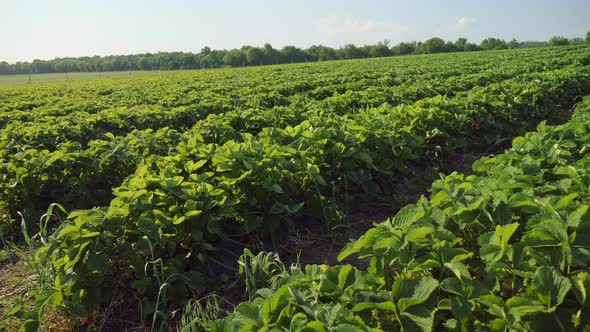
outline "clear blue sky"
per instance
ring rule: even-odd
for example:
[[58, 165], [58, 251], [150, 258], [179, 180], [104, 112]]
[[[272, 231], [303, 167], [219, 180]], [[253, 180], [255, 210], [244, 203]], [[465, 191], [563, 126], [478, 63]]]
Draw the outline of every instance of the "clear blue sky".
[[547, 40], [550, 36], [582, 37], [590, 28], [590, 0], [497, 0], [493, 1], [465, 0], [416, 1], [378, 0], [351, 1], [347, 0], [285, 0], [281, 1], [175, 0], [0, 0], [0, 61], [16, 62], [70, 56], [121, 54], [167, 51], [198, 51], [205, 46], [218, 49], [239, 47], [246, 44], [260, 47], [267, 41], [277, 48], [290, 44], [303, 47], [319, 43], [335, 47], [351, 42], [357, 44], [374, 43], [387, 38], [394, 44], [401, 41], [422, 40], [435, 36], [448, 40], [463, 37], [476, 42], [488, 36], [522, 40]]

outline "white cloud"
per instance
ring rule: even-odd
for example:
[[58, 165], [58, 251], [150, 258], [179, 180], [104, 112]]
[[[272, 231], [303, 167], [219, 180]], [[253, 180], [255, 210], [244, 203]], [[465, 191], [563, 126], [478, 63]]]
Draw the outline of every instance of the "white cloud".
[[471, 17], [463, 16], [457, 20], [457, 22], [450, 26], [449, 29], [450, 31], [459, 32], [465, 31], [467, 28], [476, 23], [477, 23], [477, 19], [473, 17]]
[[352, 42], [358, 45], [374, 43], [387, 39], [397, 39], [404, 35], [409, 30], [408, 27], [397, 22], [389, 21], [383, 21], [372, 19], [362, 19], [347, 17], [331, 16], [321, 18], [315, 21], [316, 28], [322, 43], [329, 44], [335, 46], [341, 45]]

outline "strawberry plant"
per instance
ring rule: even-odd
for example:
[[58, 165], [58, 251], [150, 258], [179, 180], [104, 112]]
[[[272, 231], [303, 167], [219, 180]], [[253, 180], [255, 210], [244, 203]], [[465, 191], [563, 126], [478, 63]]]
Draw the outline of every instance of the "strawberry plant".
[[[155, 328], [168, 328], [167, 314], [239, 272], [234, 253], [248, 248], [242, 273], [258, 258], [253, 253], [282, 242], [290, 232], [308, 221], [332, 226], [346, 215], [349, 196], [388, 199], [398, 194], [400, 178], [407, 178], [417, 166], [430, 167], [448, 159], [448, 155], [479, 149], [524, 134], [514, 139], [512, 150], [474, 162], [472, 175], [452, 173], [433, 183], [430, 194], [402, 209], [393, 218], [372, 228], [341, 251], [340, 259], [353, 256], [370, 262], [366, 270], [360, 270], [349, 265], [309, 265], [287, 271], [283, 267], [280, 279], [270, 277], [268, 273], [247, 273], [249, 301], [238, 305], [228, 317], [198, 325], [212, 330], [392, 331], [392, 330], [532, 330], [541, 326], [555, 330], [582, 330], [588, 322], [588, 101], [578, 104], [572, 121], [559, 126], [537, 125], [537, 132], [524, 132], [543, 119], [552, 124], [570, 117], [568, 111], [580, 96], [590, 93], [590, 68], [584, 63], [587, 47], [462, 54], [455, 57], [417, 57], [166, 75], [0, 89], [0, 211], [6, 216], [1, 233], [18, 239], [19, 223], [13, 222], [20, 212], [24, 216], [26, 229], [45, 232], [40, 248], [34, 254], [47, 277], [43, 291], [37, 293], [37, 310], [26, 317], [29, 327], [38, 324], [40, 309], [49, 307], [83, 316], [112, 300], [113, 292], [124, 290], [137, 296], [144, 318]], [[33, 224], [54, 200], [71, 212], [65, 221]]]

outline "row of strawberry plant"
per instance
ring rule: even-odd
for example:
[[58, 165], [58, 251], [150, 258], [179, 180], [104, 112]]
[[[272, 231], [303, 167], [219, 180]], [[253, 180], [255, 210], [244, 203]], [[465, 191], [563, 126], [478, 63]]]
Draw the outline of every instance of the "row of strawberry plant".
[[251, 98], [259, 92], [277, 94], [285, 97], [320, 88], [332, 90], [327, 95], [320, 90], [309, 95], [322, 99], [336, 91], [343, 93], [347, 90], [363, 90], [368, 86], [389, 86], [409, 83], [419, 75], [434, 80], [453, 76], [471, 74], [490, 69], [503, 71], [516, 65], [534, 71], [557, 69], [556, 65], [571, 64], [571, 55], [583, 55], [583, 47], [559, 48], [487, 53], [420, 57], [416, 58], [376, 59], [369, 61], [348, 61], [337, 63], [330, 62], [310, 65], [300, 65], [196, 72], [84, 82], [69, 82], [62, 84], [46, 84], [29, 87], [3, 88], [0, 93], [0, 124], [10, 118], [34, 120], [41, 114], [67, 115], [72, 112], [80, 111], [94, 113], [102, 110], [141, 105], [158, 105], [170, 108], [198, 104], [203, 98], [218, 95], [228, 97], [246, 108], [256, 106], [257, 97]]
[[[162, 280], [166, 280], [169, 302], [182, 302], [190, 292], [199, 292], [204, 286], [202, 279], [206, 267], [211, 265], [225, 241], [246, 242], [272, 235], [295, 222], [295, 217], [302, 214], [325, 220], [337, 213], [337, 209], [323, 193], [323, 189], [345, 177], [352, 181], [375, 184], [388, 179], [409, 160], [420, 158], [420, 154], [446, 142], [429, 140], [432, 130], [438, 127], [440, 132], [461, 126], [483, 112], [493, 116], [500, 108], [471, 110], [459, 108], [450, 112], [442, 108], [413, 108], [406, 106], [392, 109], [385, 107], [340, 118], [322, 119], [323, 125], [314, 125], [308, 120], [294, 127], [263, 129], [258, 135], [242, 134], [241, 142], [229, 141], [221, 145], [205, 142], [198, 130], [186, 133], [173, 154], [166, 157], [151, 157], [115, 191], [115, 197], [109, 207], [78, 211], [71, 214], [37, 254], [39, 260], [54, 270], [55, 282], [50, 293], [61, 298], [60, 305], [79, 307], [108, 301], [110, 292], [117, 287], [128, 285], [143, 296], [145, 313], [157, 309], [157, 299]], [[480, 137], [487, 132], [495, 134], [493, 124], [484, 124], [479, 128], [472, 127], [469, 137]], [[157, 273], [144, 267], [156, 261], [161, 265]], [[570, 82], [572, 71], [564, 71], [561, 79]], [[587, 91], [588, 81], [580, 77], [579, 86]], [[384, 122], [376, 124], [377, 118]]]
[[[224, 112], [235, 109], [232, 99], [226, 95], [221, 95], [213, 102], [205, 90], [206, 99], [183, 106], [171, 107], [159, 105], [148, 106], [142, 105], [130, 107], [120, 105], [90, 114], [84, 111], [66, 109], [67, 114], [62, 114], [63, 110], [55, 114], [53, 105], [48, 111], [52, 113], [45, 114], [43, 109], [21, 112], [27, 115], [25, 120], [14, 120], [18, 115], [13, 111], [9, 113], [11, 119], [3, 129], [0, 143], [4, 146], [4, 154], [21, 150], [25, 148], [45, 149], [54, 150], [59, 143], [75, 141], [85, 145], [90, 141], [110, 132], [116, 135], [123, 135], [133, 129], [143, 130], [149, 128], [156, 129], [163, 125], [179, 130], [188, 129], [196, 122], [210, 114]], [[308, 93], [293, 95], [281, 103], [296, 108], [303, 100], [307, 108], [311, 102], [314, 107], [330, 109], [341, 113], [362, 107], [377, 106], [386, 102], [392, 106], [404, 103], [411, 103], [417, 100], [443, 93], [451, 94], [470, 89], [479, 85], [485, 85], [509, 78], [513, 78], [520, 73], [529, 73], [532, 68], [543, 71], [560, 68], [565, 63], [559, 62], [554, 65], [539, 66], [529, 63], [511, 64], [506, 71], [490, 70], [473, 74], [454, 72], [455, 76], [447, 77], [444, 71], [413, 77], [411, 82], [391, 87], [378, 85], [373, 81], [364, 82], [362, 91], [348, 89], [342, 90], [342, 94], [335, 90], [335, 86], [322, 86], [323, 91], [329, 93], [320, 100], [314, 98], [310, 99]], [[264, 96], [266, 92], [253, 89], [243, 93], [256, 99], [260, 96]], [[568, 54], [568, 64], [579, 58], [579, 54]], [[274, 107], [274, 103], [263, 103], [267, 107]]]
[[[79, 126], [86, 121], [98, 128], [114, 113], [124, 119], [126, 108], [130, 114], [130, 120], [153, 108], [152, 113], [178, 108], [207, 109], [208, 113], [223, 111], [238, 105], [242, 108], [255, 107], [269, 107], [292, 103], [291, 98], [302, 95], [313, 100], [320, 100], [347, 92], [364, 91], [368, 87], [374, 87], [372, 91], [373, 97], [365, 94], [360, 99], [367, 99], [364, 105], [413, 101], [421, 97], [469, 89], [473, 84], [484, 85], [504, 77], [511, 77], [519, 73], [543, 71], [554, 69], [579, 62], [585, 54], [579, 50], [558, 50], [562, 53], [523, 54], [523, 58], [513, 57], [509, 59], [491, 57], [486, 61], [469, 61], [465, 64], [449, 61], [429, 62], [425, 59], [412, 64], [412, 68], [427, 66], [429, 71], [409, 70], [410, 75], [396, 72], [384, 74], [383, 79], [360, 77], [352, 82], [357, 85], [345, 85], [342, 81], [359, 75], [363, 68], [360, 61], [343, 73], [331, 71], [315, 81], [306, 74], [303, 81], [302, 71], [295, 72], [292, 83], [279, 76], [259, 87], [251, 83], [259, 81], [243, 74], [235, 76], [235, 82], [223, 81], [230, 86], [220, 89], [208, 82], [201, 82], [194, 90], [176, 87], [182, 80], [164, 83], [164, 88], [152, 83], [153, 79], [144, 79], [139, 82], [111, 83], [80, 83], [80, 86], [58, 85], [49, 89], [44, 86], [41, 93], [32, 88], [21, 88], [24, 102], [29, 103], [35, 96], [50, 102], [50, 107], [44, 105], [20, 111], [15, 95], [9, 94], [1, 100], [12, 102], [6, 106], [2, 123], [47, 123], [47, 127], [51, 127], [55, 117], [71, 118], [67, 124], [55, 129], [62, 132], [74, 124]], [[305, 83], [308, 89], [296, 93], [286, 88], [290, 84]], [[105, 95], [104, 88], [117, 96], [104, 105], [98, 101]], [[162, 95], [160, 100], [175, 99], [173, 103], [153, 103], [145, 98]], [[379, 64], [389, 68], [398, 62], [388, 59]], [[121, 130], [121, 123], [116, 121], [108, 126]], [[271, 94], [284, 101], [273, 102], [274, 97], [264, 101]], [[133, 128], [139, 121], [134, 121], [127, 126]], [[71, 134], [64, 133], [62, 138], [70, 138]], [[85, 135], [94, 134], [88, 130], [84, 130]], [[323, 90], [318, 94], [309, 89]], [[237, 99], [245, 97], [253, 101]], [[373, 68], [373, 72], [381, 73]], [[145, 97], [142, 103], [141, 96]]]
[[535, 132], [516, 138], [511, 149], [498, 156], [484, 158], [474, 163], [473, 168], [479, 175], [465, 175], [454, 173], [434, 182], [429, 199], [425, 197], [399, 211], [395, 217], [377, 225], [360, 238], [343, 249], [339, 259], [354, 255], [370, 261], [369, 269], [362, 271], [348, 265], [337, 266], [309, 265], [303, 271], [298, 268], [274, 278], [267, 288], [258, 289], [256, 298], [238, 305], [228, 317], [215, 321], [200, 321], [192, 324], [213, 331], [303, 330], [310, 331], [509, 331], [551, 330], [556, 331], [583, 331], [590, 325], [590, 236], [590, 153], [590, 96], [568, 124], [552, 127], [541, 123]]
[[[485, 143], [512, 133], [514, 126], [526, 125], [532, 118], [550, 116], [546, 111], [565, 106], [566, 102], [588, 89], [588, 72], [573, 67], [552, 72], [527, 75], [526, 79], [535, 79], [530, 83], [522, 83], [522, 77], [459, 94], [454, 98], [435, 97], [420, 101], [413, 106], [383, 107], [341, 117], [332, 113], [310, 110], [306, 114], [289, 107], [278, 112], [274, 110], [242, 112], [229, 112], [219, 115], [211, 115], [198, 123], [193, 131], [199, 131], [205, 142], [222, 144], [231, 139], [240, 140], [242, 133], [257, 134], [263, 127], [281, 127], [298, 123], [308, 116], [313, 127], [333, 127], [344, 121], [354, 128], [365, 128], [363, 133], [357, 129], [356, 140], [364, 141], [363, 160], [352, 163], [345, 175], [350, 182], [369, 193], [380, 193], [388, 190], [392, 173], [403, 172], [409, 160], [420, 160], [435, 151], [424, 151], [423, 137], [440, 149], [451, 152], [470, 142], [472, 148], [480, 140]], [[9, 161], [4, 163], [3, 172], [7, 180], [4, 186], [4, 201], [14, 217], [17, 210], [24, 212], [28, 220], [37, 220], [48, 201], [61, 201], [65, 206], [82, 208], [107, 202], [111, 197], [111, 188], [117, 186], [123, 178], [133, 172], [139, 162], [151, 154], [168, 154], [157, 144], [176, 145], [179, 135], [173, 130], [164, 129], [156, 132], [150, 130], [134, 132], [126, 137], [109, 136], [109, 140], [94, 140], [88, 148], [80, 151], [80, 144], [62, 144], [59, 150], [52, 151], [29, 149], [9, 156]], [[424, 106], [432, 116], [421, 121], [415, 121]], [[407, 137], [394, 133], [400, 130], [417, 136]], [[474, 140], [473, 134], [483, 130], [484, 135]], [[328, 165], [339, 165], [339, 160], [330, 160]], [[461, 142], [444, 143], [460, 137]], [[507, 122], [506, 128], [502, 126], [503, 120]], [[489, 95], [499, 96], [490, 100]], [[378, 132], [378, 138], [370, 138]], [[384, 141], [379, 136], [389, 137]], [[280, 141], [280, 137], [269, 137]], [[511, 111], [517, 108], [520, 113]]]
[[13, 221], [18, 211], [25, 217], [30, 227], [43, 214], [42, 210], [47, 208], [47, 202], [59, 200], [66, 206], [79, 206], [88, 208], [108, 202], [112, 196], [112, 188], [118, 186], [122, 180], [135, 170], [138, 164], [142, 159], [152, 155], [167, 155], [171, 146], [176, 145], [182, 134], [167, 127], [154, 131], [150, 129], [134, 132], [122, 137], [107, 135], [104, 140], [93, 140], [86, 149], [82, 149], [79, 143], [64, 143], [55, 151], [28, 149], [13, 155], [2, 165], [2, 173], [5, 180], [0, 187], [2, 198], [0, 205], [10, 215], [4, 216], [0, 231], [6, 238], [20, 233], [18, 224]]

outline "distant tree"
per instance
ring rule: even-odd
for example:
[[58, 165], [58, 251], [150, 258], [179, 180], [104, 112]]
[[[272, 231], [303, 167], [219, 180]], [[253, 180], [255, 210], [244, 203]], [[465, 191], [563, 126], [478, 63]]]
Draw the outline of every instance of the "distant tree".
[[365, 53], [366, 53], [371, 57], [386, 57], [392, 55], [391, 51], [389, 47], [389, 40], [385, 40], [375, 45], [366, 45], [365, 48]]
[[150, 70], [152, 69], [152, 65], [150, 61], [147, 56], [144, 56], [140, 57], [137, 63], [138, 66], [140, 70]]
[[317, 61], [325, 61], [338, 59], [337, 58], [336, 50], [330, 47], [320, 45], [316, 46], [312, 46], [313, 49], [312, 54], [316, 55]]
[[[181, 65], [181, 60], [177, 54], [164, 52], [158, 52], [155, 56], [159, 65], [158, 69], [165, 70], [169, 70], [180, 69]], [[118, 57], [113, 58], [114, 64], [114, 68], [122, 68], [121, 61]], [[121, 70], [119, 69], [112, 69], [115, 70]]]
[[417, 54], [421, 54], [422, 52], [422, 50], [423, 46], [422, 48], [423, 43], [422, 41], [418, 41], [416, 44], [416, 49], [414, 53]]
[[332, 48], [326, 46], [320, 45], [312, 45], [312, 46], [304, 50], [305, 56], [309, 61], [323, 61], [332, 60], [336, 59], [336, 51]]
[[397, 45], [393, 47], [392, 48], [391, 50], [394, 55], [403, 55], [412, 54], [416, 52], [416, 42], [402, 42]]
[[364, 55], [367, 54], [366, 51], [360, 48], [353, 44], [347, 44], [337, 50], [336, 53], [338, 58], [341, 59], [351, 59], [368, 57]]
[[264, 56], [264, 52], [262, 49], [255, 47], [251, 47], [246, 50], [246, 59], [249, 65], [261, 65], [263, 64]]
[[31, 64], [27, 62], [17, 62], [16, 64], [15, 62], [13, 73], [18, 74], [23, 74], [31, 72]]
[[234, 49], [229, 51], [222, 57], [223, 64], [234, 67], [244, 66], [246, 59], [246, 57], [242, 51], [238, 49]]
[[0, 75], [7, 75], [12, 73], [12, 69], [10, 65], [7, 62], [3, 61], [4, 62], [0, 62]]
[[319, 61], [321, 45], [313, 45], [303, 50], [305, 57], [311, 61]]
[[[218, 68], [222, 66], [224, 64], [223, 59], [228, 51], [210, 50], [208, 52], [204, 53], [202, 57], [200, 57], [199, 62], [201, 66], [201, 68]], [[243, 62], [239, 64], [242, 65]]]
[[481, 47], [478, 45], [474, 43], [469, 43], [469, 42], [465, 44], [464, 49], [465, 52], [477, 51], [481, 50]]
[[522, 48], [543, 47], [544, 47], [548, 46], [548, 42], [544, 41], [521, 41], [523, 42], [519, 42], [519, 47]]
[[52, 66], [48, 62], [43, 60], [35, 59], [32, 63], [30, 69], [31, 67], [32, 72], [37, 73], [47, 73], [51, 72]]
[[[32, 73], [95, 71], [145, 70], [170, 70], [204, 68], [216, 68], [227, 66], [261, 65], [283, 63], [376, 57], [411, 54], [470, 51], [524, 47], [541, 47], [549, 45], [581, 44], [586, 41], [581, 38], [567, 39], [563, 37], [554, 37], [549, 41], [529, 41], [519, 42], [514, 38], [507, 43], [501, 39], [489, 37], [483, 40], [481, 46], [467, 42], [467, 38], [459, 38], [454, 42], [450, 41], [446, 42], [440, 38], [435, 37], [423, 42], [402, 42], [390, 48], [390, 40], [385, 40], [376, 44], [371, 44], [360, 47], [353, 44], [347, 44], [337, 49], [321, 45], [314, 45], [304, 50], [293, 46], [286, 46], [279, 51], [266, 42], [263, 47], [243, 46], [239, 49], [227, 50], [214, 50], [208, 47], [204, 47], [197, 53], [175, 52], [165, 52], [128, 55], [92, 56], [73, 58], [56, 58], [52, 60], [41, 60], [37, 59], [32, 62], [19, 62], [12, 64], [5, 62], [0, 62], [0, 75]], [[590, 43], [590, 30], [586, 36], [586, 40]]]
[[304, 52], [300, 49], [294, 46], [284, 46], [280, 51], [280, 58], [282, 59], [281, 63], [290, 63], [301, 62], [305, 61], [305, 57]]
[[514, 38], [512, 38], [507, 44], [508, 48], [513, 49], [520, 47], [519, 46], [519, 45], [518, 41]]
[[430, 53], [440, 53], [445, 51], [445, 41], [442, 39], [438, 37], [434, 37], [427, 40], [421, 45], [420, 52], [423, 53], [429, 54]]
[[458, 50], [454, 42], [452, 41], [446, 41], [444, 44], [443, 49], [444, 51], [438, 53], [446, 52], [450, 53], [453, 52], [457, 52]]
[[59, 61], [54, 62], [52, 67], [53, 71], [58, 72], [69, 72], [67, 64], [63, 60], [59, 60]]
[[569, 41], [566, 37], [560, 36], [554, 36], [550, 38], [548, 43], [549, 43], [550, 46], [564, 46], [569, 45]]
[[486, 50], [492, 50], [507, 49], [508, 47], [507, 43], [502, 39], [494, 38], [493, 37], [489, 37], [489, 38], [484, 39], [480, 44], [481, 49]]
[[580, 37], [577, 37], [569, 39], [569, 44], [572, 45], [583, 44], [585, 43], [585, 39]]
[[465, 47], [467, 43], [467, 39], [465, 38], [459, 38], [455, 41], [454, 45], [458, 52], [459, 51], [465, 51]]
[[465, 38], [458, 38], [455, 42], [449, 41], [445, 43], [443, 52], [463, 52], [465, 47], [466, 42], [467, 44], [467, 39]]
[[181, 65], [181, 69], [193, 69], [198, 68], [197, 58], [196, 58], [194, 54], [190, 53], [181, 53], [180, 58]]
[[590, 31], [588, 31], [586, 35], [586, 39], [585, 37], [586, 42], [590, 42]]
[[279, 60], [279, 52], [275, 49], [268, 43], [266, 43], [263, 47], [262, 49], [263, 53], [263, 63], [266, 64], [277, 64]]
[[128, 68], [128, 70], [133, 70], [131, 71], [138, 70], [139, 68], [138, 61], [140, 57], [140, 56], [129, 55], [125, 56], [125, 57]]
[[202, 48], [200, 53], [202, 53], [204, 55], [208, 55], [211, 51], [211, 49], [207, 46], [206, 46]]
[[337, 58], [336, 50], [334, 48], [323, 46], [321, 46], [320, 49], [320, 57], [319, 59], [323, 61], [324, 60], [336, 60]]

